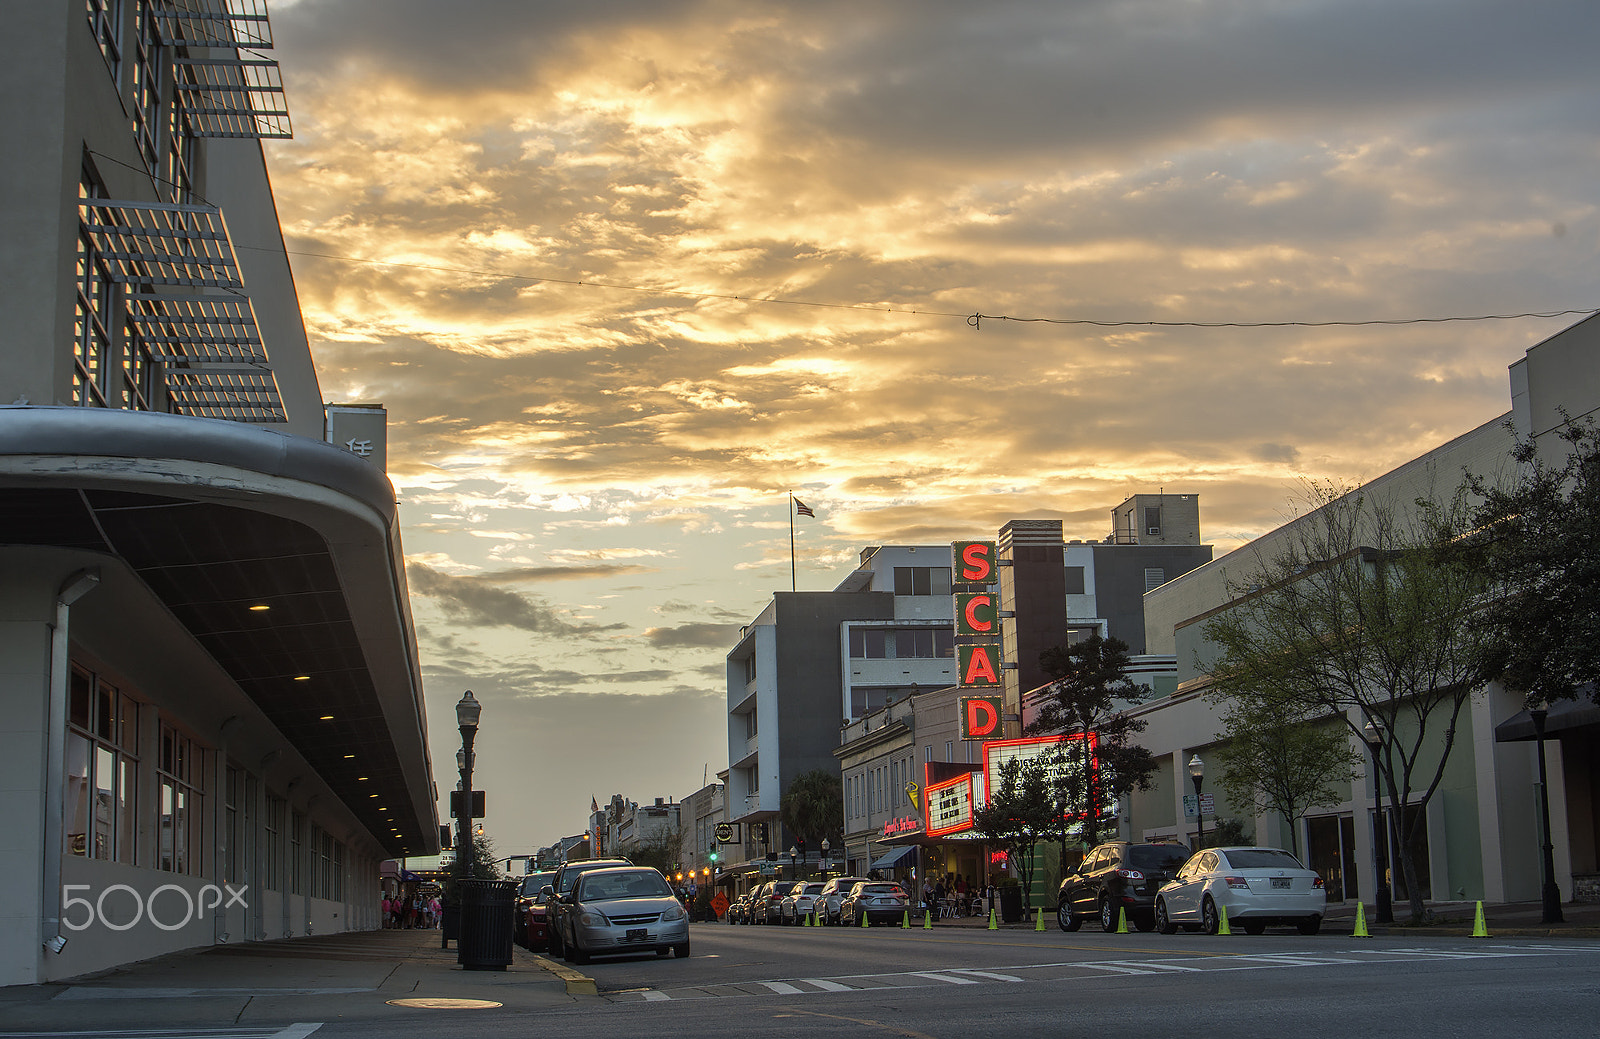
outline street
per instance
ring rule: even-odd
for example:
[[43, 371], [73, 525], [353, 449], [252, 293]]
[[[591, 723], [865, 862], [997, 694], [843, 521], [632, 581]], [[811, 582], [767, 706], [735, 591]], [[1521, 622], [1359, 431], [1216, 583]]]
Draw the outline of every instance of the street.
[[568, 995], [544, 960], [520, 949], [511, 971], [462, 972], [427, 932], [377, 932], [282, 944], [270, 957], [248, 947], [160, 961], [20, 998], [16, 989], [0, 992], [0, 1039], [45, 1035], [252, 1039], [425, 1035], [431, 1037], [701, 1035], [1008, 1037], [1039, 1035], [1225, 1036], [1473, 1036], [1590, 1035], [1600, 984], [1600, 939], [1470, 938], [1393, 935], [1360, 941], [1338, 933], [1306, 938], [1286, 930], [1255, 937], [980, 929], [743, 927], [701, 924], [693, 927], [690, 959], [629, 956], [568, 968], [593, 979], [598, 995]]

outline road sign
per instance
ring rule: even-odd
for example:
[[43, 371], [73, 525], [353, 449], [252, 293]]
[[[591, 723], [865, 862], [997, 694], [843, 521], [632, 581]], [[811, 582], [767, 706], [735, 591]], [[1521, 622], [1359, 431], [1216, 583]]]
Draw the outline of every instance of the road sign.
[[1204, 793], [1200, 796], [1199, 807], [1199, 811], [1202, 816], [1215, 816], [1214, 795], [1210, 793]]
[[712, 899], [711, 904], [714, 911], [718, 917], [722, 917], [726, 914], [729, 902], [727, 896], [723, 893], [719, 891]]
[[1198, 813], [1198, 796], [1190, 793], [1183, 796], [1183, 810], [1185, 819], [1193, 819], [1197, 817]]

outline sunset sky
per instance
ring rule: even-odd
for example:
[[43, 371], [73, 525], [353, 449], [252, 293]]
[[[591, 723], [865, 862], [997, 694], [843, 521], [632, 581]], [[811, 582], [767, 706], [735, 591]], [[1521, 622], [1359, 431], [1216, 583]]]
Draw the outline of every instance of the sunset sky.
[[1509, 409], [1507, 365], [1577, 317], [1310, 327], [1198, 327], [1207, 323], [1362, 322], [1600, 308], [1600, 6], [1589, 0], [1073, 0], [549, 3], [532, 0], [274, 0], [271, 11], [296, 137], [265, 147], [325, 399], [385, 403], [440, 790], [454, 786], [454, 703], [468, 687], [485, 703], [479, 783], [490, 791], [488, 831], [507, 855], [580, 831], [591, 797], [683, 798], [726, 765], [724, 659], [738, 628], [789, 582], [787, 491], [817, 511], [797, 521], [799, 588], [831, 590], [867, 546], [989, 536], [1009, 518], [1062, 518], [1069, 538], [1104, 538], [1111, 508], [1133, 493], [1160, 489], [1200, 495], [1203, 537], [1221, 553], [1279, 524], [1303, 479], [1369, 479]]

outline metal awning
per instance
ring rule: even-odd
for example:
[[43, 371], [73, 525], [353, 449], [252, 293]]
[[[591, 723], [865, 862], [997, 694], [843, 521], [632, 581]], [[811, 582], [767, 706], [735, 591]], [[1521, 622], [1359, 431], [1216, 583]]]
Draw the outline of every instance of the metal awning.
[[270, 49], [273, 43], [265, 0], [155, 0], [152, 13], [164, 46]]
[[880, 870], [897, 868], [905, 863], [909, 859], [914, 861], [917, 853], [917, 845], [909, 845], [896, 848], [881, 856], [870, 864], [869, 870]]
[[268, 359], [248, 296], [229, 294], [171, 295], [131, 292], [126, 295], [130, 320], [153, 360], [192, 363], [264, 363]]
[[[1600, 706], [1589, 698], [1593, 693], [1593, 685], [1579, 691], [1580, 699], [1556, 701], [1549, 704], [1545, 727], [1546, 739], [1554, 738], [1564, 731], [1600, 725]], [[1529, 711], [1523, 710], [1495, 727], [1495, 743], [1530, 741], [1536, 740], [1536, 733]]]
[[178, 110], [189, 120], [188, 132], [195, 137], [247, 138], [289, 138], [293, 136], [278, 61], [262, 58], [199, 59], [182, 58], [174, 60]]
[[244, 286], [223, 216], [215, 205], [164, 203], [93, 198], [80, 200], [80, 219], [100, 258], [108, 261], [112, 281], [143, 286], [166, 285], [241, 291]]
[[256, 370], [188, 369], [167, 367], [162, 373], [176, 410], [181, 414], [243, 422], [287, 422], [287, 417], [272, 370]]

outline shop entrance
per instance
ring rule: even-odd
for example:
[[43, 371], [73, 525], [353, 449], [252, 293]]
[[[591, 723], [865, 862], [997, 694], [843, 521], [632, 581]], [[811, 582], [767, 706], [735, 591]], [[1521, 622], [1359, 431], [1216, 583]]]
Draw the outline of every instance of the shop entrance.
[[1337, 902], [1359, 898], [1355, 849], [1354, 817], [1349, 815], [1332, 815], [1306, 818], [1308, 866], [1323, 878], [1328, 901]]

